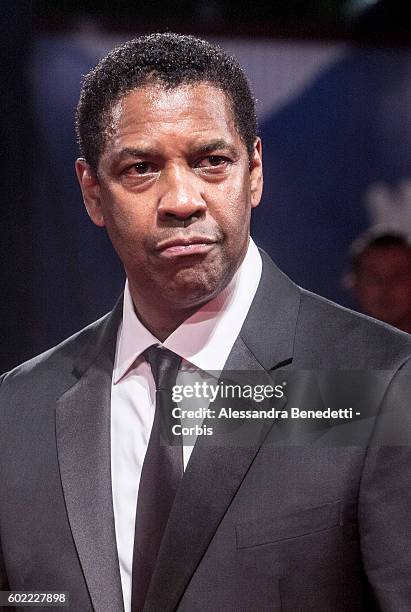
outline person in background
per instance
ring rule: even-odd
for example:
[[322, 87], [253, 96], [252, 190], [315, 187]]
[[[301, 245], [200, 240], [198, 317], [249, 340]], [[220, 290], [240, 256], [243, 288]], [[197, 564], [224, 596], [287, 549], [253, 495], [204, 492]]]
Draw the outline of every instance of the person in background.
[[405, 233], [391, 229], [382, 227], [369, 230], [358, 237], [353, 243], [350, 250], [351, 271], [347, 279], [349, 287], [361, 311], [370, 316], [383, 321], [407, 333], [411, 333], [411, 237]]

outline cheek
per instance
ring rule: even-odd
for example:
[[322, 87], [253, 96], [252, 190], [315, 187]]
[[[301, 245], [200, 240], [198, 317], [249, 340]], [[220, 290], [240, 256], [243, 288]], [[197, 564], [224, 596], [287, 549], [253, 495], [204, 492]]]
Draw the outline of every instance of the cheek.
[[212, 215], [220, 226], [227, 238], [237, 242], [240, 236], [244, 235], [248, 235], [251, 213], [251, 197], [244, 185], [233, 184], [228, 189], [226, 186], [214, 194], [214, 199], [217, 204], [214, 210], [210, 210]]
[[370, 286], [366, 286], [362, 287], [360, 286], [357, 290], [357, 298], [360, 302], [362, 304], [368, 307], [374, 303], [377, 299], [379, 295], [379, 291]]
[[107, 210], [105, 216], [106, 228], [111, 241], [118, 254], [123, 258], [135, 257], [143, 252], [146, 239], [149, 232], [149, 225], [146, 218], [133, 207], [125, 207], [118, 204], [117, 202], [115, 208], [114, 206]]
[[399, 284], [395, 286], [394, 295], [395, 293], [395, 301], [399, 303], [403, 307], [408, 307], [411, 311], [411, 288], [406, 284]]

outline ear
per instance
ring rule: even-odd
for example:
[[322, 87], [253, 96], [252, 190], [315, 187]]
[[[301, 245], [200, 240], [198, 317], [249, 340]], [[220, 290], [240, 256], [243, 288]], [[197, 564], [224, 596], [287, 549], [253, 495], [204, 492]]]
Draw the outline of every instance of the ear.
[[250, 161], [250, 178], [251, 200], [251, 205], [254, 209], [260, 202], [262, 194], [263, 184], [262, 159], [262, 145], [261, 140], [259, 137], [255, 140], [253, 155]]
[[76, 161], [76, 172], [82, 193], [85, 206], [89, 216], [93, 222], [99, 227], [103, 227], [105, 224], [100, 202], [100, 188], [98, 179], [88, 163], [82, 158], [78, 158]]

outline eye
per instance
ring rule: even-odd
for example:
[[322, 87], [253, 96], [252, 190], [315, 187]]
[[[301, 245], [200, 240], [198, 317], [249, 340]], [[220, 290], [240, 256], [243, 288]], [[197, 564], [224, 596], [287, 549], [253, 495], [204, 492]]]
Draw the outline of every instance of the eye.
[[216, 168], [225, 169], [230, 162], [230, 161], [227, 157], [214, 155], [212, 156], [208, 156], [200, 160], [196, 163], [196, 167], [203, 168]]
[[123, 177], [130, 178], [142, 177], [152, 175], [158, 171], [158, 166], [151, 162], [147, 161], [141, 161], [127, 166], [123, 169], [121, 173]]
[[144, 175], [152, 173], [156, 171], [155, 165], [149, 162], [139, 162], [135, 164], [134, 164], [126, 170], [126, 172], [133, 173], [140, 175]]

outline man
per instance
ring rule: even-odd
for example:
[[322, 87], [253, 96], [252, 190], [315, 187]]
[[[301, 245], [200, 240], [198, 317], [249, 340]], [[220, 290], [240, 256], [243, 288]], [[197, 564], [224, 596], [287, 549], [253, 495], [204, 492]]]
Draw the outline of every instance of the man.
[[355, 241], [351, 249], [351, 264], [352, 270], [347, 283], [363, 313], [386, 322], [406, 332], [411, 334], [411, 244], [407, 235], [399, 231], [381, 227], [366, 232]]
[[[383, 371], [372, 392], [380, 411], [390, 403], [404, 407], [399, 381], [411, 354], [411, 343], [405, 335], [363, 318], [296, 287], [249, 239], [250, 212], [260, 201], [262, 186], [261, 143], [257, 137], [253, 99], [241, 68], [216, 47], [188, 36], [161, 34], [138, 38], [113, 51], [85, 78], [76, 117], [82, 156], [75, 167], [91, 221], [106, 228], [128, 276], [124, 295], [113, 312], [50, 351], [5, 375], [0, 390], [1, 419], [0, 580], [3, 589], [68, 592], [70, 610], [81, 612], [229, 611], [302, 610], [306, 611], [407, 610], [411, 607], [409, 477], [411, 454], [406, 443], [400, 449], [380, 447], [379, 426], [371, 416], [361, 421], [357, 446], [350, 437], [336, 445], [333, 428], [279, 423], [300, 392], [318, 407], [312, 373], [349, 369], [361, 380], [365, 369]], [[206, 384], [211, 371], [256, 373], [266, 381], [278, 381], [278, 416], [241, 421], [241, 442], [230, 422], [228, 432], [208, 414], [203, 426], [216, 425], [216, 438], [198, 435], [196, 445], [159, 444], [159, 412], [167, 402], [163, 393], [176, 379], [178, 368], [196, 372]], [[175, 361], [173, 367], [158, 366], [158, 354]], [[287, 397], [282, 394], [296, 373], [297, 381]], [[162, 374], [174, 373], [165, 385], [159, 381]], [[184, 459], [180, 474], [174, 462]]]

